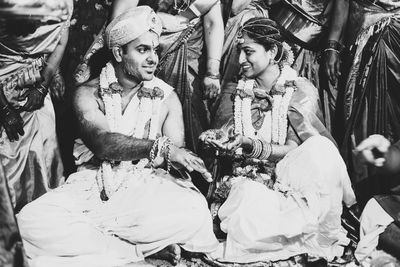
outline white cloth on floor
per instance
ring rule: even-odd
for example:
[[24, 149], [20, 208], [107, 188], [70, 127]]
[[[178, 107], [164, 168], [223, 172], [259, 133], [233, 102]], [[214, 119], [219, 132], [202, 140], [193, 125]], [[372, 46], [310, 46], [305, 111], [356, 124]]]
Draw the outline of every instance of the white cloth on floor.
[[373, 197], [368, 202], [363, 211], [360, 220], [360, 241], [359, 241], [355, 252], [355, 256], [359, 262], [361, 262], [368, 257], [375, 251], [378, 244], [379, 239], [379, 235], [383, 233], [388, 225], [392, 223], [394, 220], [381, 206]]

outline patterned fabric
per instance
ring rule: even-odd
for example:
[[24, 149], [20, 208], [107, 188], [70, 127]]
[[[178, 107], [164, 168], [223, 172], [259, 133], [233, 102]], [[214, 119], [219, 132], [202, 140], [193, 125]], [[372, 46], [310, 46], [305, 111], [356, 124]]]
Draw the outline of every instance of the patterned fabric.
[[354, 29], [351, 33], [357, 37], [351, 48], [351, 65], [344, 92], [344, 110], [345, 128], [341, 151], [348, 166], [352, 182], [356, 184], [375, 174], [374, 170], [363, 164], [354, 156], [353, 149], [364, 139], [373, 134], [380, 134], [387, 137], [392, 143], [400, 139], [400, 124], [398, 120], [400, 113], [400, 95], [398, 89], [400, 85], [399, 73], [400, 63], [398, 59], [400, 55], [400, 12], [397, 8], [391, 12], [387, 12], [380, 7], [372, 4], [367, 1], [352, 1], [349, 25], [348, 29]]
[[[69, 26], [69, 20], [72, 14], [73, 4], [72, 0], [54, 1], [27, 1], [13, 0], [8, 8], [4, 7], [0, 8], [1, 15], [0, 22], [0, 74], [1, 78], [0, 87], [9, 103], [18, 109], [25, 102], [20, 102], [20, 96], [28, 90], [35, 90], [35, 88], [26, 86], [34, 84], [40, 77], [40, 72], [45, 65], [46, 58], [57, 46], [65, 28]], [[46, 96], [43, 108], [30, 112], [21, 112], [20, 114], [24, 122], [24, 129], [25, 133], [18, 141], [10, 142], [3, 128], [0, 128], [0, 161], [4, 168], [5, 174], [8, 179], [12, 201], [17, 210], [28, 202], [61, 183], [63, 179], [63, 169], [55, 132], [55, 118], [54, 111], [49, 95]]]

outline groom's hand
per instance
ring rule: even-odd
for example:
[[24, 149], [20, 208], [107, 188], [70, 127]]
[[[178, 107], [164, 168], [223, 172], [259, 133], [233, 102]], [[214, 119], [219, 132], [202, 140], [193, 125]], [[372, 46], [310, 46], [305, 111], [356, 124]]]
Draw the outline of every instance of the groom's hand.
[[185, 168], [188, 172], [196, 171], [202, 174], [202, 175], [206, 180], [208, 182], [212, 182], [212, 177], [211, 173], [207, 170], [204, 163], [202, 159], [192, 152], [186, 149], [177, 147], [173, 145], [171, 145], [171, 155], [170, 160], [174, 163], [179, 165]]

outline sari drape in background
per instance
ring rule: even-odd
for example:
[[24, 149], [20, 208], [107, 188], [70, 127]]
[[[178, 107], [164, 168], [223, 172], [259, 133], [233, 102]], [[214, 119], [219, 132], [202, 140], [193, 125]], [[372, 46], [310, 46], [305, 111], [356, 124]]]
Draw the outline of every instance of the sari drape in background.
[[202, 54], [203, 44], [203, 27], [201, 21], [188, 24], [186, 28], [178, 32], [163, 32], [160, 39], [161, 53], [160, 62], [156, 72], [156, 76], [175, 88], [182, 105], [185, 129], [185, 139], [186, 147], [195, 152], [198, 150], [198, 136], [205, 130], [209, 128], [209, 117], [208, 110], [204, 101], [202, 85], [201, 86], [200, 62]]
[[[32, 1], [10, 0], [7, 6], [0, 7], [0, 88], [4, 93], [10, 105], [17, 109], [25, 103], [20, 101], [19, 97], [28, 90], [37, 90], [33, 87], [27, 87], [40, 81], [40, 73], [44, 67], [48, 55], [52, 53], [58, 44], [64, 29], [69, 26], [69, 21], [72, 14], [73, 0], [51, 1]], [[45, 98], [43, 108], [30, 112], [21, 112], [20, 114], [24, 122], [24, 135], [20, 137], [18, 141], [10, 142], [3, 128], [0, 128], [0, 161], [9, 184], [10, 194], [14, 207], [18, 210], [26, 204], [44, 193], [50, 188], [58, 186], [63, 181], [63, 168], [58, 147], [55, 130], [55, 117], [52, 103], [49, 94]]]
[[23, 249], [22, 242], [17, 223], [16, 219], [14, 215], [14, 209], [13, 204], [10, 197], [7, 178], [6, 180], [4, 169], [2, 165], [0, 164], [0, 233], [0, 256], [1, 254], [0, 263], [1, 266], [23, 267], [27, 267], [26, 258], [25, 254]]
[[[345, 129], [341, 152], [347, 164], [353, 184], [357, 184], [367, 182], [366, 178], [376, 174], [375, 168], [363, 165], [355, 156], [353, 150], [362, 140], [373, 134], [380, 134], [386, 137], [392, 142], [396, 142], [400, 136], [400, 9], [400, 5], [395, 1], [375, 1], [375, 4], [366, 0], [356, 0], [351, 2], [349, 19], [348, 34], [351, 46], [352, 62], [344, 93], [344, 109]], [[373, 186], [384, 187], [383, 183], [378, 183]]]

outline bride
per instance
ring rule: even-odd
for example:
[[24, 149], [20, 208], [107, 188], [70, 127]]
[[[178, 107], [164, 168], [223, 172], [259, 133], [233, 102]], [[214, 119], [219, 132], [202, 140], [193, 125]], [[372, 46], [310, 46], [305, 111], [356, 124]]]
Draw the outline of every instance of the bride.
[[317, 89], [306, 79], [297, 77], [296, 73], [290, 66], [293, 60], [290, 48], [282, 39], [274, 21], [264, 18], [252, 18], [243, 25], [238, 42], [239, 60], [243, 77], [236, 85], [236, 94], [232, 96], [233, 102], [232, 114], [226, 114], [227, 122], [221, 129], [204, 132], [200, 138], [205, 145], [217, 150], [225, 173], [216, 185], [213, 192], [213, 212], [218, 212], [221, 230], [227, 234], [226, 241], [220, 244], [219, 250], [211, 254], [212, 258], [222, 261], [246, 263], [269, 260], [273, 261], [285, 259], [298, 254], [305, 253], [331, 260], [336, 256], [341, 256], [348, 241], [341, 227], [342, 200], [347, 206], [355, 205], [355, 198], [345, 166], [332, 138], [322, 124]]

